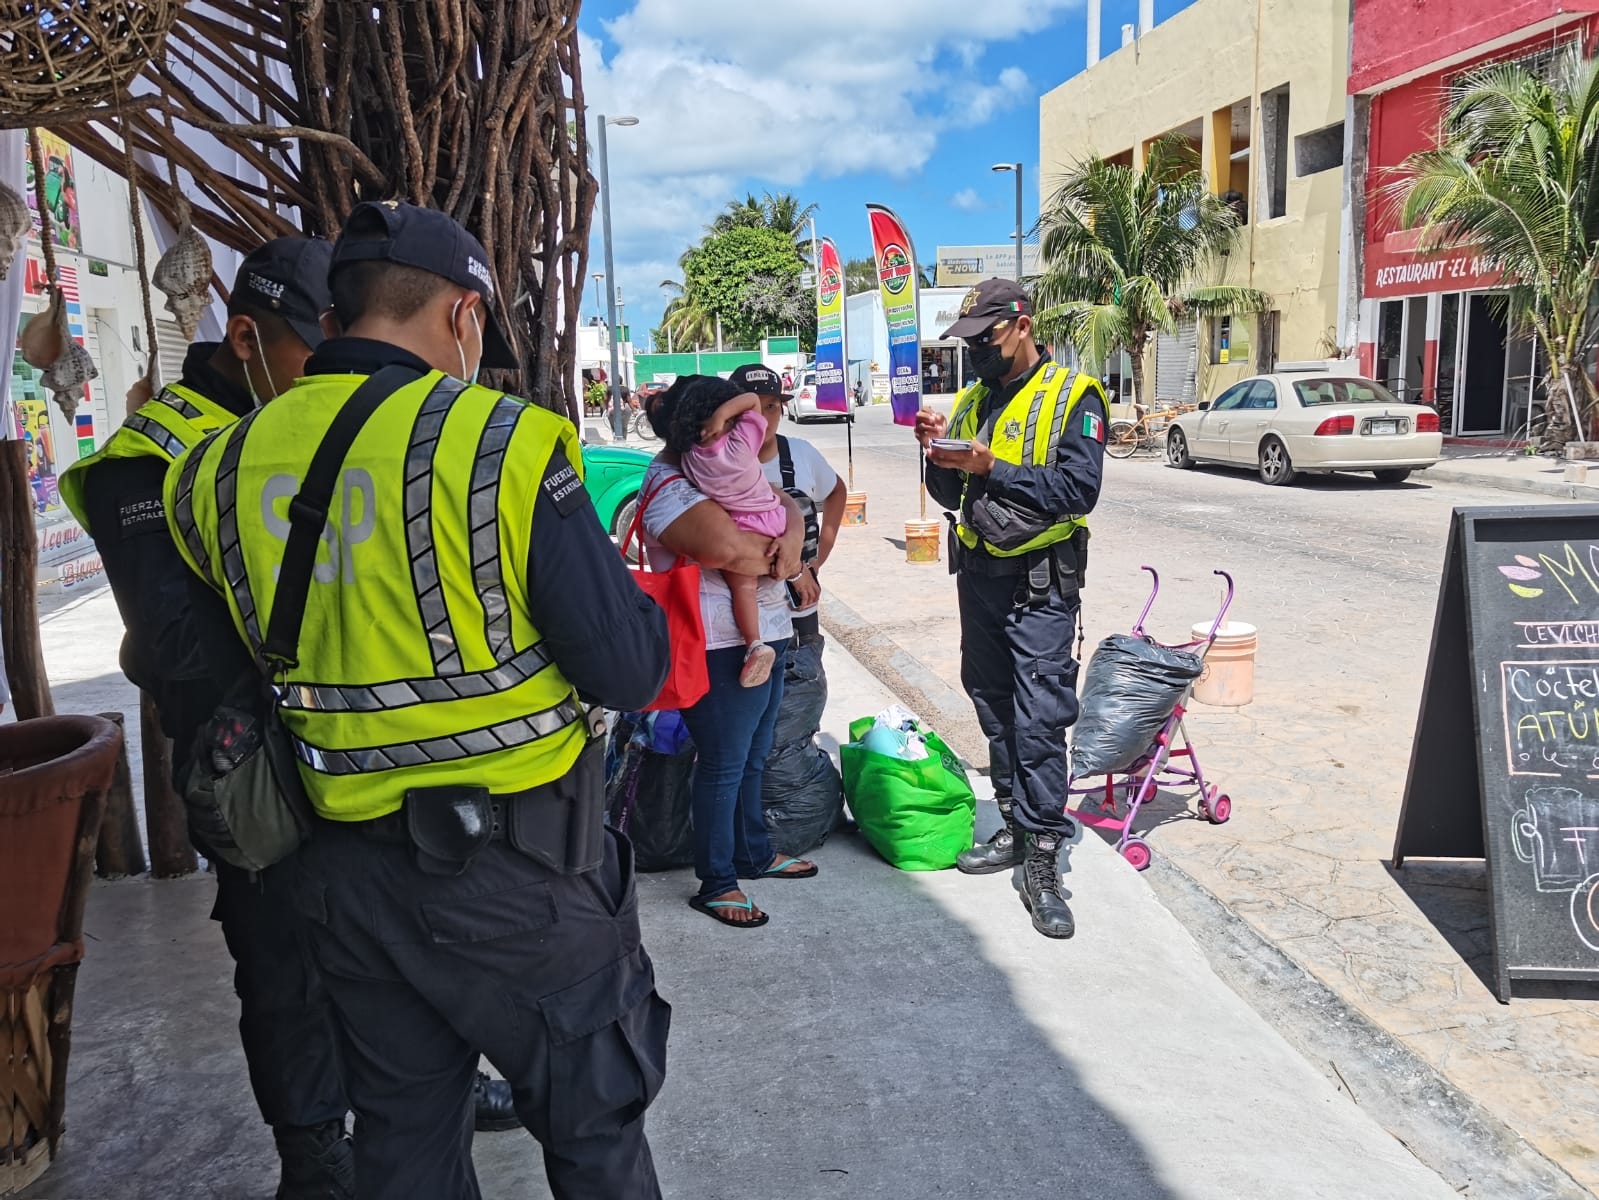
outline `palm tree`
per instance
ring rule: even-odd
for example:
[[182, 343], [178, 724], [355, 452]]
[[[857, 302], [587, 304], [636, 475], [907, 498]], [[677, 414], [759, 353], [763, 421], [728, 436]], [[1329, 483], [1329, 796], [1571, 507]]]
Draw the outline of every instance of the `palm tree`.
[[806, 260], [810, 250], [807, 223], [817, 210], [816, 203], [802, 204], [794, 194], [789, 192], [775, 193], [768, 191], [759, 199], [749, 192], [743, 200], [732, 200], [707, 228], [708, 235], [718, 235], [740, 227], [765, 227], [792, 235]]
[[1593, 306], [1599, 278], [1599, 60], [1585, 59], [1575, 42], [1557, 57], [1545, 77], [1513, 62], [1471, 70], [1450, 86], [1440, 145], [1407, 158], [1387, 190], [1405, 227], [1420, 227], [1425, 249], [1468, 242], [1502, 268], [1507, 312], [1512, 327], [1531, 331], [1546, 354], [1549, 419], [1540, 448], [1558, 452], [1571, 437], [1584, 437], [1599, 410], [1599, 392], [1583, 364], [1599, 338], [1599, 311]]
[[1070, 168], [1038, 220], [1044, 270], [1035, 283], [1038, 328], [1044, 340], [1069, 340], [1092, 370], [1099, 372], [1112, 354], [1123, 349], [1130, 354], [1137, 400], [1146, 401], [1144, 356], [1155, 333], [1175, 332], [1180, 316], [1225, 315], [1264, 311], [1272, 303], [1266, 293], [1246, 287], [1200, 282], [1238, 241], [1238, 218], [1231, 208], [1205, 186], [1196, 152], [1187, 140], [1173, 135], [1151, 144], [1142, 171], [1089, 157]]
[[669, 333], [673, 347], [687, 347], [697, 349], [714, 344], [716, 339], [716, 316], [696, 298], [686, 292], [683, 285], [675, 281], [667, 280], [661, 282], [661, 287], [675, 294], [663, 311], [658, 334]]

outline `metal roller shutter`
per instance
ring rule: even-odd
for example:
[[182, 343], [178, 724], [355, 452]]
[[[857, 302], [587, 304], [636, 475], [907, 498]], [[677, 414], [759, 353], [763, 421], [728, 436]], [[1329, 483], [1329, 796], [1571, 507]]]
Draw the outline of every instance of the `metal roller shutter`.
[[1180, 321], [1175, 335], [1161, 333], [1157, 338], [1156, 357], [1156, 399], [1185, 403], [1193, 403], [1197, 393], [1197, 354], [1198, 328], [1196, 319], [1190, 318]]

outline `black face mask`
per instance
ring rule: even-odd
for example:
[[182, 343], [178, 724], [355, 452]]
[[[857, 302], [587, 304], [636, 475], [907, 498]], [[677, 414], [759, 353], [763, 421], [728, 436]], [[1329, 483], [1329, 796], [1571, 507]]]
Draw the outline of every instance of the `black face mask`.
[[968, 343], [968, 353], [973, 370], [978, 379], [989, 387], [995, 387], [1001, 384], [1014, 365], [1015, 355], [1004, 355], [998, 347], [991, 343], [980, 346], [974, 346]]

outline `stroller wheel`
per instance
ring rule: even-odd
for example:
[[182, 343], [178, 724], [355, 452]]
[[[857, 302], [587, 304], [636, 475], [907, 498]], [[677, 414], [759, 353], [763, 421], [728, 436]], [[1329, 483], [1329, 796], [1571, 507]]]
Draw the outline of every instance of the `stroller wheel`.
[[1148, 844], [1143, 839], [1135, 837], [1127, 840], [1121, 848], [1121, 853], [1125, 860], [1137, 871], [1142, 871], [1148, 868], [1152, 859], [1152, 851]]
[[1203, 815], [1213, 824], [1221, 825], [1227, 822], [1230, 817], [1231, 804], [1230, 797], [1224, 794], [1215, 797], [1208, 805], [1202, 808]]

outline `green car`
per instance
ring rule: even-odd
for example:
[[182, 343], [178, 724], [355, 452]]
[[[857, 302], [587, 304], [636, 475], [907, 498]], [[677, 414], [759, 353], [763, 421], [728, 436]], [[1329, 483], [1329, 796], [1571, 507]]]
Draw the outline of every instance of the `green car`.
[[635, 514], [640, 486], [647, 468], [655, 456], [651, 453], [623, 446], [585, 444], [582, 449], [586, 488], [590, 495], [602, 524], [619, 542], [625, 537]]

